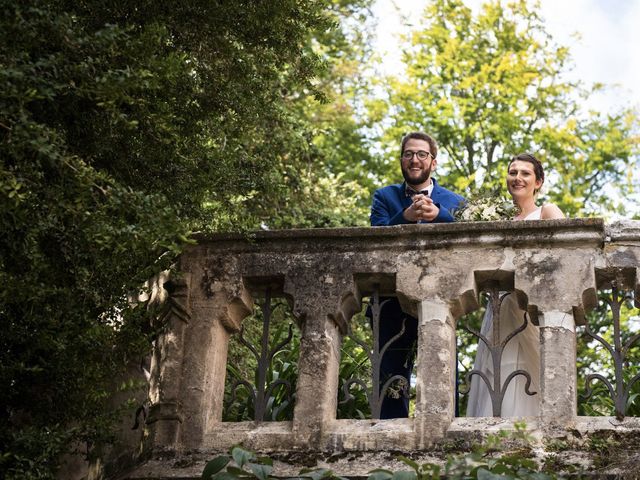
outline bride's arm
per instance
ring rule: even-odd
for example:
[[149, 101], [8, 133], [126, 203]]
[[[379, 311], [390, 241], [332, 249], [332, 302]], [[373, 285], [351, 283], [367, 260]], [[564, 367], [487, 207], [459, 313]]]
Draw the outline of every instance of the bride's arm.
[[564, 218], [563, 212], [554, 204], [547, 204], [542, 207], [541, 219], [557, 219]]

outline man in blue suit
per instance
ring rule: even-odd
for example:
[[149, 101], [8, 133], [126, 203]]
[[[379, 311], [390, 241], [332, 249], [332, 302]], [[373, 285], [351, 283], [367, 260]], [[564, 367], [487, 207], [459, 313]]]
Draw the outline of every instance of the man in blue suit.
[[[404, 183], [387, 186], [377, 190], [374, 194], [370, 218], [372, 226], [386, 226], [416, 223], [441, 223], [454, 221], [453, 212], [464, 203], [464, 198], [440, 186], [431, 175], [437, 164], [437, 144], [433, 138], [422, 132], [411, 132], [402, 139], [400, 155], [400, 162]], [[391, 338], [400, 333], [403, 321], [405, 322], [405, 331], [402, 336], [393, 342], [383, 356], [380, 368], [380, 385], [395, 375], [401, 375], [409, 383], [415, 357], [415, 346], [417, 339], [417, 319], [403, 312], [396, 297], [380, 298], [380, 302], [387, 300], [380, 313], [380, 325], [379, 346], [380, 350]], [[384, 395], [380, 418], [399, 418], [408, 417], [409, 409], [409, 397], [401, 395]], [[370, 310], [366, 314], [371, 317]]]
[[437, 144], [433, 138], [423, 132], [413, 132], [408, 134], [403, 138], [401, 146], [401, 168], [405, 183], [392, 185], [377, 190], [374, 195], [370, 218], [372, 226], [385, 226], [415, 223], [441, 223], [454, 221], [452, 212], [464, 202], [463, 197], [440, 186], [430, 175], [437, 165]]

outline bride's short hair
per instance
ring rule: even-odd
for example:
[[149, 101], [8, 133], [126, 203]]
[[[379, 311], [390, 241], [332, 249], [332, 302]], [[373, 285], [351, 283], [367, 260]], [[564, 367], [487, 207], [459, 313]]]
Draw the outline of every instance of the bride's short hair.
[[512, 163], [517, 160], [520, 161], [525, 161], [530, 163], [533, 165], [536, 178], [536, 180], [540, 180], [544, 183], [544, 170], [542, 165], [540, 161], [533, 155], [529, 153], [522, 153], [511, 158], [509, 162], [508, 169]]

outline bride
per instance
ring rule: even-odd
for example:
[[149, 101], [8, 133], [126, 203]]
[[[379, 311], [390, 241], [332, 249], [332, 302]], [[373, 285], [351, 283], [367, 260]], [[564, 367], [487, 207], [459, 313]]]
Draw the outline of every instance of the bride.
[[[508, 166], [507, 187], [519, 212], [513, 220], [532, 220], [565, 218], [562, 212], [555, 204], [536, 205], [536, 197], [544, 181], [544, 172], [541, 162], [531, 154], [523, 153], [512, 158]], [[540, 363], [539, 346], [539, 328], [528, 321], [524, 330], [516, 334], [505, 346], [500, 363], [500, 379], [502, 386], [511, 373], [517, 370], [525, 370], [531, 375], [530, 392], [539, 392]], [[518, 374], [510, 381], [503, 398], [501, 412], [502, 417], [538, 416], [539, 412], [539, 395], [528, 395], [526, 391], [527, 377]], [[525, 312], [519, 308], [516, 295], [502, 292], [500, 296], [502, 301], [500, 309], [500, 342], [525, 323]], [[467, 410], [467, 417], [493, 416], [492, 402], [489, 390], [483, 378], [479, 375], [472, 375]], [[491, 353], [485, 342], [479, 340], [474, 369], [483, 373], [493, 387], [493, 362]], [[487, 338], [491, 340], [493, 322], [491, 305], [488, 304], [480, 332]]]

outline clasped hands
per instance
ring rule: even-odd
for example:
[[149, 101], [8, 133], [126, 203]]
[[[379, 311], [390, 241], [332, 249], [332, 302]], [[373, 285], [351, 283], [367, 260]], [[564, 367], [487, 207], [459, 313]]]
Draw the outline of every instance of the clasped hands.
[[411, 222], [426, 221], [431, 222], [436, 218], [439, 212], [439, 208], [434, 204], [431, 198], [423, 194], [415, 194], [412, 199], [412, 204], [403, 211], [403, 216], [406, 220]]

